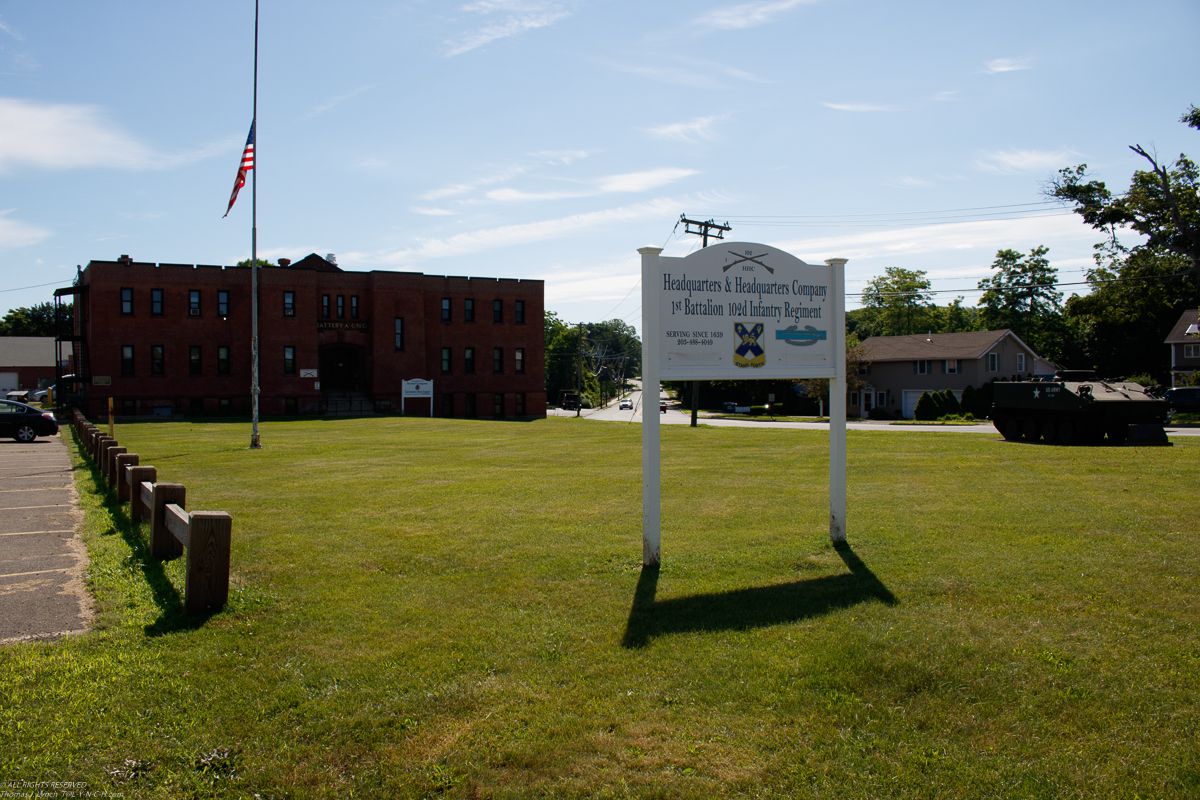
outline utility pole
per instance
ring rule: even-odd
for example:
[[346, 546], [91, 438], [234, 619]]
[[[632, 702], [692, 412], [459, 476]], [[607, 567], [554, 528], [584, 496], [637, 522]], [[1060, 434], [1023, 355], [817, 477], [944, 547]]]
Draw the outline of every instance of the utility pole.
[[[685, 234], [702, 235], [702, 246], [707, 247], [710, 234], [714, 239], [724, 240], [723, 233], [731, 230], [728, 221], [723, 225], [716, 224], [712, 219], [703, 222], [688, 219], [685, 214], [681, 214], [680, 222], [685, 223]], [[697, 427], [699, 388], [699, 380], [692, 381], [692, 394], [690, 427]], [[698, 226], [699, 230], [692, 230], [691, 225]]]
[[583, 347], [583, 336], [582, 323], [578, 323], [578, 330], [579, 334], [578, 353], [577, 398], [578, 396], [577, 409], [577, 418], [581, 416], [583, 377], [583, 363], [582, 359]]

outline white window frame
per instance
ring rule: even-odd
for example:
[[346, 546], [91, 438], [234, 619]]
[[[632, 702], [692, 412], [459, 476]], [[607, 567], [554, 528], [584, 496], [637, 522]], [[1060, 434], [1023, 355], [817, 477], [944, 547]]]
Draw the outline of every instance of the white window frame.
[[850, 394], [850, 400], [849, 404], [855, 407], [859, 407], [859, 392], [853, 390]]
[[1026, 371], [1026, 354], [1022, 353], [1017, 353], [1016, 356], [1017, 372], [1021, 373]]
[[930, 372], [929, 368], [930, 362], [927, 360], [917, 360], [916, 364], [917, 368], [917, 375], [926, 375]]
[[946, 374], [958, 374], [958, 359], [949, 359], [944, 361], [944, 370]]
[[1200, 358], [1200, 344], [1185, 344], [1183, 350], [1184, 358], [1192, 359], [1195, 358]]
[[1000, 354], [993, 352], [987, 354], [988, 372], [991, 373], [999, 372], [1001, 364], [1000, 359]]

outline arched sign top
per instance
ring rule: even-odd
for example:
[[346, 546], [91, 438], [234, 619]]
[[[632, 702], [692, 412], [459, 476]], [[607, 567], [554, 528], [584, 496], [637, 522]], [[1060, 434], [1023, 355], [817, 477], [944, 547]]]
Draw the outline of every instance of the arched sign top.
[[815, 266], [771, 245], [745, 242], [721, 242], [682, 258], [658, 257], [652, 288], [658, 320], [656, 341], [646, 345], [659, 347], [661, 379], [727, 379], [835, 377], [838, 361], [835, 357], [834, 314], [835, 294], [843, 291], [839, 270], [841, 259]]

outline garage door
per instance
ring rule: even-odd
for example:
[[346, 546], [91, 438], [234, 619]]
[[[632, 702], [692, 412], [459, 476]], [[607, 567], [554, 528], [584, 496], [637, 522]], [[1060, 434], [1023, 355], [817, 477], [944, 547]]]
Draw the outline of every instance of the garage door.
[[0, 372], [0, 395], [9, 391], [13, 391], [18, 389], [18, 373], [14, 372]]
[[[904, 419], [913, 419], [915, 416], [915, 409], [920, 397], [925, 390], [904, 390], [903, 395], [903, 399], [902, 414]], [[951, 390], [956, 398], [961, 404], [962, 394], [962, 390]], [[941, 391], [939, 390], [930, 390], [933, 391]]]

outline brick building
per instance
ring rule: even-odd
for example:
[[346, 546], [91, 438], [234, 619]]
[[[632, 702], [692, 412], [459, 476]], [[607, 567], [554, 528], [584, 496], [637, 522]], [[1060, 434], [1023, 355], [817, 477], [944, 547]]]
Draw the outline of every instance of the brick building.
[[[294, 264], [287, 260], [258, 270], [260, 410], [263, 415], [324, 413], [355, 408], [400, 409], [403, 380], [432, 380], [434, 399], [407, 399], [406, 413], [441, 416], [526, 418], [545, 416], [544, 363], [544, 282], [536, 280], [447, 277], [387, 271], [345, 272], [333, 261], [313, 254]], [[248, 414], [251, 401], [251, 272], [249, 268], [142, 263], [123, 256], [117, 261], [90, 261], [76, 286], [56, 292], [56, 299], [75, 298], [74, 368], [82, 381], [84, 406], [90, 415], [104, 414], [109, 396], [121, 415]]]

